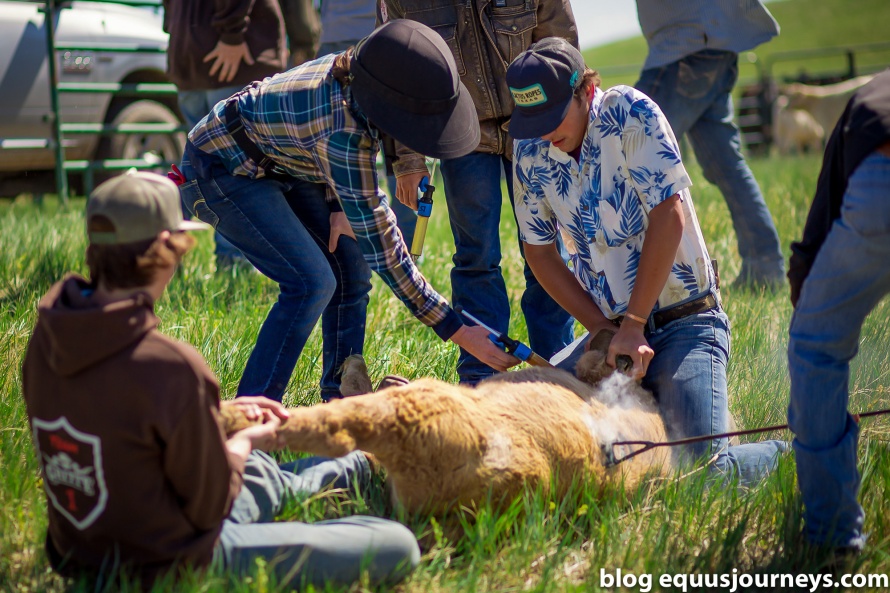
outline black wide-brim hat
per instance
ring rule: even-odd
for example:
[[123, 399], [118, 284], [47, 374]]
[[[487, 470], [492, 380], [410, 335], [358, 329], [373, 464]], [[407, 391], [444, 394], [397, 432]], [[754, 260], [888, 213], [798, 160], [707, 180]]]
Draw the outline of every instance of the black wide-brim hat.
[[453, 56], [443, 38], [430, 28], [415, 21], [399, 19], [388, 22], [358, 43], [350, 66], [352, 94], [362, 111], [373, 125], [414, 151], [435, 158], [456, 158], [474, 151], [478, 146], [481, 136], [476, 109], [466, 87], [460, 82]]

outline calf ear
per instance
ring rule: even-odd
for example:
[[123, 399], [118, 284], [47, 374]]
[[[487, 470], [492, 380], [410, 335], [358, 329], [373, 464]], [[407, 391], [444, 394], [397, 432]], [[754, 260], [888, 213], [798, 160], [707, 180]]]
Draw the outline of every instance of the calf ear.
[[579, 359], [575, 367], [575, 374], [581, 380], [591, 385], [596, 385], [611, 373], [612, 369], [606, 364], [606, 360], [610, 343], [616, 332], [606, 329], [602, 329], [588, 341], [585, 352]]

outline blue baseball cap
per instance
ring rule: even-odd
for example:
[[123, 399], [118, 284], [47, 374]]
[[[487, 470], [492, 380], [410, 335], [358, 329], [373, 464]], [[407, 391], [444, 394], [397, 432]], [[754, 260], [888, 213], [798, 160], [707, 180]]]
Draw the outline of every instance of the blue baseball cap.
[[586, 67], [581, 53], [564, 38], [548, 37], [537, 42], [515, 59], [507, 69], [506, 80], [515, 104], [509, 126], [509, 134], [516, 139], [539, 138], [555, 130], [565, 118], [575, 91], [581, 84]]

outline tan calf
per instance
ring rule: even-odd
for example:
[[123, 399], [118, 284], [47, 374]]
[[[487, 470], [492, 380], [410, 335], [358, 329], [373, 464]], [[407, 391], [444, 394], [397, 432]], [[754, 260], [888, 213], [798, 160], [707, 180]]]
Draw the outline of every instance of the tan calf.
[[[397, 502], [409, 510], [440, 515], [456, 504], [473, 508], [490, 497], [496, 502], [509, 501], [528, 487], [549, 491], [554, 483], [557, 496], [565, 493], [574, 479], [592, 477], [603, 483], [622, 481], [633, 488], [647, 472], [664, 473], [669, 467], [669, 453], [659, 448], [613, 468], [605, 469], [603, 447], [616, 440], [666, 440], [665, 429], [651, 395], [630, 379], [617, 373], [594, 387], [560, 370], [535, 367], [497, 375], [472, 388], [453, 385], [434, 379], [422, 379], [372, 393], [289, 410], [291, 417], [279, 429], [290, 449], [326, 456], [341, 456], [357, 449], [373, 454], [386, 470]], [[579, 364], [582, 376], [598, 380], [604, 366], [602, 352], [589, 352]], [[229, 407], [228, 432], [242, 427], [244, 419], [230, 417], [236, 409]]]

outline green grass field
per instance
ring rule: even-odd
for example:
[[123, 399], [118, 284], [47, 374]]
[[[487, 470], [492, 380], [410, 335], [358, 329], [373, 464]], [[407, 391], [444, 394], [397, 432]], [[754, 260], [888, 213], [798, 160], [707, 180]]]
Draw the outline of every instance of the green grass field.
[[[818, 572], [822, 564], [800, 544], [800, 502], [796, 491], [793, 455], [782, 459], [778, 471], [753, 490], [738, 490], [707, 484], [703, 472], [647, 483], [633, 492], [602, 491], [593, 484], [580, 484], [572, 494], [557, 501], [531, 491], [500, 515], [483, 508], [468, 514], [463, 536], [448, 540], [429, 517], [404, 517], [378, 494], [367, 500], [331, 493], [294, 501], [284, 519], [315, 521], [344, 514], [365, 513], [402, 520], [426, 543], [420, 568], [396, 590], [404, 592], [527, 591], [601, 591], [600, 571], [653, 575], [652, 590], [658, 590], [659, 575], [748, 574], [763, 579]], [[45, 503], [22, 399], [20, 369], [39, 297], [68, 270], [84, 273], [83, 199], [75, 199], [66, 209], [50, 198], [39, 207], [24, 196], [13, 202], [0, 202], [0, 592], [93, 591], [88, 583], [67, 583], [50, 573], [42, 547], [46, 528]], [[232, 396], [262, 321], [278, 292], [273, 284], [258, 275], [215, 275], [210, 237], [204, 235], [157, 306], [163, 332], [196, 346], [220, 379], [224, 398]], [[733, 323], [733, 343], [729, 371], [730, 407], [741, 429], [784, 423], [789, 387], [786, 362], [787, 330], [792, 310], [786, 292], [775, 294], [723, 290], [724, 305]], [[370, 304], [365, 354], [373, 378], [394, 372], [411, 378], [429, 376], [455, 382], [456, 349], [416, 322], [376, 278]], [[756, 50], [759, 60], [785, 50], [885, 41], [890, 27], [890, 4], [885, 0], [783, 0], [768, 5], [784, 29], [781, 36]], [[890, 519], [884, 510], [890, 484], [889, 419], [863, 420], [859, 456], [869, 546], [850, 572], [890, 575]], [[751, 161], [785, 246], [800, 236], [820, 164], [816, 155]], [[851, 410], [890, 408], [890, 302], [886, 298], [866, 320], [851, 375]], [[711, 254], [719, 260], [725, 287], [737, 275], [740, 264], [728, 212], [719, 191], [703, 179], [695, 163], [689, 164], [694, 202]], [[421, 270], [442, 293], [448, 296], [450, 260], [453, 249], [443, 196], [438, 194]], [[584, 56], [593, 68], [633, 65], [623, 75], [605, 75], [604, 86], [633, 82], [646, 53], [642, 37], [586, 51]], [[505, 202], [501, 237], [504, 250], [503, 266], [512, 305], [511, 335], [524, 340], [528, 336], [519, 309], [522, 275], [512, 216]], [[288, 387], [287, 405], [316, 404], [321, 354], [320, 334], [315, 330]], [[252, 578], [236, 581], [221, 573], [191, 574], [177, 589], [191, 593], [223, 590], [261, 592], [278, 590], [260, 566]], [[816, 71], [843, 68], [843, 63], [805, 63]], [[789, 590], [780, 586], [740, 586], [737, 590]], [[743, 64], [741, 78], [754, 78], [754, 67]], [[796, 73], [801, 65], [789, 64], [776, 72]], [[679, 575], [669, 590], [684, 590]], [[873, 63], [890, 64], [886, 52]], [[161, 583], [154, 591], [170, 590], [170, 583]], [[789, 432], [763, 436], [788, 439]], [[875, 585], [856, 590], [881, 590]], [[608, 23], [578, 23], [582, 27]]]
[[[601, 492], [592, 484], [581, 484], [573, 495], [557, 501], [532, 492], [516, 501], [507, 512], [496, 516], [483, 507], [460, 539], [444, 540], [428, 517], [401, 517], [379, 496], [369, 501], [323, 495], [295, 503], [287, 518], [311, 521], [344, 513], [368, 513], [401, 519], [429, 542], [420, 568], [399, 591], [554, 591], [599, 590], [600, 570], [654, 574], [656, 587], [661, 573], [747, 573], [763, 575], [817, 572], [818, 562], [805, 555], [799, 540], [799, 502], [795, 489], [793, 457], [783, 458], [779, 471], [754, 490], [742, 491], [706, 485], [702, 473], [647, 484], [634, 492]], [[44, 500], [22, 400], [19, 368], [35, 316], [35, 303], [50, 284], [68, 270], [83, 271], [83, 200], [76, 200], [65, 210], [50, 200], [40, 208], [24, 199], [0, 206], [0, 366], [0, 591], [64, 591], [66, 584], [50, 573], [41, 547], [46, 525]], [[269, 281], [254, 275], [214, 275], [210, 237], [204, 235], [157, 308], [164, 332], [197, 346], [221, 380], [224, 397], [231, 397], [261, 322], [277, 291]], [[786, 295], [724, 291], [725, 306], [733, 322], [733, 351], [729, 369], [731, 408], [741, 428], [783, 424], [789, 391], [785, 354], [791, 309]], [[376, 279], [370, 307], [366, 351], [372, 377], [396, 372], [409, 377], [434, 376], [453, 382], [456, 350], [416, 322]], [[869, 548], [856, 564], [857, 573], [890, 573], [890, 522], [883, 510], [890, 477], [890, 454], [886, 449], [887, 419], [864, 420], [860, 454]], [[820, 162], [816, 156], [753, 161], [752, 167], [762, 186], [785, 247], [800, 234]], [[868, 319], [862, 333], [861, 352], [852, 365], [852, 410], [887, 408], [890, 379], [890, 304], [885, 300]], [[739, 268], [734, 235], [722, 196], [692, 167], [694, 200], [711, 253], [720, 260], [724, 280], [732, 280]], [[445, 206], [440, 200], [433, 214], [422, 271], [448, 295], [448, 268], [452, 249]], [[321, 339], [315, 334], [292, 376], [287, 403], [294, 405], [316, 403]], [[517, 307], [521, 291], [521, 273], [512, 220], [506, 203], [502, 240], [505, 247], [504, 269], [513, 308], [511, 332], [522, 339], [527, 335]], [[255, 578], [234, 583], [223, 574], [195, 575], [180, 587], [185, 591], [272, 591], [274, 587], [260, 570]], [[72, 590], [91, 590], [83, 583]]]

